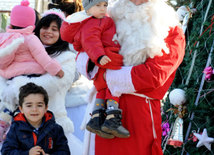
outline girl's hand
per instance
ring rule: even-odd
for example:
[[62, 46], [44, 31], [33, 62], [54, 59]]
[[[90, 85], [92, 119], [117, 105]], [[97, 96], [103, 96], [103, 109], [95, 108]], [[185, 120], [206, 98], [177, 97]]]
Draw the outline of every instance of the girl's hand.
[[148, 0], [129, 0], [132, 2], [136, 5], [140, 5], [140, 4], [150, 1]]
[[44, 152], [42, 148], [39, 146], [36, 146], [32, 147], [29, 151], [29, 155], [40, 155], [40, 153]]
[[112, 61], [111, 60], [108, 56], [103, 56], [100, 61], [100, 65], [104, 65]]
[[55, 75], [58, 76], [60, 78], [62, 78], [64, 76], [64, 72], [65, 71], [61, 70]]

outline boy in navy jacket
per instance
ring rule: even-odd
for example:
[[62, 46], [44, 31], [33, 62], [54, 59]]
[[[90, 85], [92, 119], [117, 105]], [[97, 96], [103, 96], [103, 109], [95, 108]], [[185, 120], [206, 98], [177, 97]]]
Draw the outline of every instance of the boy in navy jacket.
[[19, 101], [19, 109], [21, 112], [14, 116], [12, 124], [8, 133], [5, 141], [3, 144], [1, 151], [2, 155], [18, 154], [23, 155], [33, 155], [38, 154], [45, 155], [49, 154], [60, 155], [70, 155], [70, 151], [67, 142], [67, 138], [65, 137], [63, 129], [60, 125], [56, 124], [53, 113], [49, 111], [47, 111], [48, 107], [48, 97], [47, 92], [43, 88], [32, 83], [28, 83], [20, 88]]

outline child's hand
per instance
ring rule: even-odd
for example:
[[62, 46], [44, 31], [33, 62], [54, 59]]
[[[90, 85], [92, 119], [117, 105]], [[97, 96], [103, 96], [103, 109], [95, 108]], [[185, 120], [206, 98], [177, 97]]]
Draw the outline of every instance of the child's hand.
[[100, 65], [104, 65], [112, 61], [111, 60], [108, 56], [103, 56], [100, 61]]
[[62, 78], [64, 76], [64, 72], [65, 71], [61, 70], [55, 75], [58, 76], [60, 78]]
[[29, 151], [29, 155], [40, 155], [40, 153], [44, 154], [41, 152], [44, 152], [42, 148], [39, 146], [36, 146], [32, 147]]

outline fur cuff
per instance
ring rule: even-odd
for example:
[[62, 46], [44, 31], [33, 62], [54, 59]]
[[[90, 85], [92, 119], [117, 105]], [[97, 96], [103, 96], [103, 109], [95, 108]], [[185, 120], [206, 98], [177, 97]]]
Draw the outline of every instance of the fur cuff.
[[94, 79], [98, 72], [99, 67], [95, 65], [92, 71], [88, 73], [88, 74], [90, 78], [90, 79]]
[[117, 96], [118, 97], [122, 95], [120, 94], [126, 94], [135, 92], [135, 89], [133, 84], [132, 81], [131, 73], [132, 67], [122, 67], [122, 69], [118, 70], [107, 70], [106, 73], [106, 80], [108, 87], [110, 90], [113, 96]]
[[79, 53], [76, 59], [76, 67], [79, 73], [80, 73], [86, 77], [86, 78], [90, 80], [94, 78], [96, 75], [98, 71], [98, 67], [96, 65], [94, 68], [92, 72], [88, 73], [87, 74], [87, 70], [89, 59], [88, 55], [84, 52], [80, 52], [82, 53]]

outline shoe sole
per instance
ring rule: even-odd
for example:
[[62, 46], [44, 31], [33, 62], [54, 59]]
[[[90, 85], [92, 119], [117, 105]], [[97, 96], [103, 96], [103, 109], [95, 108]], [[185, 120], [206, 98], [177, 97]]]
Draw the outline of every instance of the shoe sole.
[[127, 135], [121, 134], [118, 132], [114, 130], [112, 130], [104, 126], [102, 126], [101, 129], [103, 131], [110, 134], [114, 135], [115, 137], [124, 138], [129, 138], [130, 136], [131, 135]]
[[86, 129], [91, 132], [96, 134], [101, 137], [107, 139], [113, 139], [114, 137], [115, 136], [108, 133], [105, 133], [99, 130], [94, 129], [89, 126], [86, 126]]

